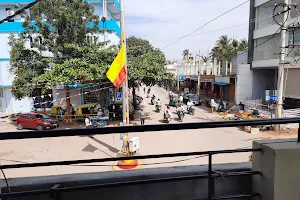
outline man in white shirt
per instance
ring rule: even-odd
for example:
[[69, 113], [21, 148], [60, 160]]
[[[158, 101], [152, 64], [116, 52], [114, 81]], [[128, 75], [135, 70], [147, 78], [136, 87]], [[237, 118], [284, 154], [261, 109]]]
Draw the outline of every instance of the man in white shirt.
[[211, 99], [210, 105], [211, 107], [211, 113], [213, 113], [216, 105], [216, 101], [215, 103], [214, 99]]
[[194, 104], [190, 99], [187, 103], [187, 110], [189, 110], [193, 105], [194, 107]]
[[86, 116], [85, 121], [86, 128], [88, 128], [92, 127], [92, 123], [89, 117], [90, 116]]
[[183, 96], [181, 94], [179, 98], [180, 103], [184, 102], [183, 101]]

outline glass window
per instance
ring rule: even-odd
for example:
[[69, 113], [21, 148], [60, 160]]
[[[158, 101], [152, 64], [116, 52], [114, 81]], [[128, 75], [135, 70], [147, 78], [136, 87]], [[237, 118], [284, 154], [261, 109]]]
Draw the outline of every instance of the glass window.
[[0, 88], [0, 98], [4, 98], [4, 89], [2, 88]]
[[[300, 13], [300, 8], [296, 8], [292, 7], [290, 13], [291, 18], [299, 17]], [[300, 5], [300, 0], [291, 0], [291, 4], [294, 5]]]
[[[272, 16], [273, 12], [273, 11], [275, 4], [282, 3], [285, 1], [283, 0], [272, 0], [256, 8], [256, 20], [257, 20], [255, 25], [255, 29], [258, 29], [275, 24], [276, 24]], [[283, 20], [279, 18], [277, 20], [280, 22]]]
[[[254, 59], [255, 61], [260, 60], [279, 59], [280, 47], [280, 34], [276, 34], [271, 40], [272, 35], [261, 38], [254, 40], [254, 46], [258, 46], [254, 49]], [[266, 42], [264, 41], [269, 40]], [[261, 44], [263, 45], [260, 45]]]
[[[289, 48], [287, 52], [288, 53], [288, 57], [291, 57], [289, 58], [300, 56], [300, 51], [299, 47], [295, 46], [297, 47], [291, 48]], [[300, 30], [296, 30], [294, 34], [294, 44], [296, 45], [300, 45]], [[293, 44], [293, 33], [291, 32], [289, 32], [289, 37], [288, 44], [291, 45]]]
[[41, 119], [49, 119], [51, 118], [47, 115], [43, 114], [42, 114], [35, 115], [36, 118]]

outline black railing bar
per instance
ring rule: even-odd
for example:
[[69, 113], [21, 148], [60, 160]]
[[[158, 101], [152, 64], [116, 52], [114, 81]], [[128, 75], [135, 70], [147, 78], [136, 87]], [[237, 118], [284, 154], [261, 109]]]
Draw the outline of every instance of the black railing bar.
[[[253, 197], [257, 197], [262, 196], [258, 193], [254, 193], [252, 194], [240, 194], [232, 195], [220, 196], [212, 197], [212, 200], [230, 199], [237, 199], [246, 198]], [[207, 198], [202, 198], [200, 199], [194, 199], [197, 200], [210, 200]]]
[[107, 134], [122, 133], [139, 132], [162, 131], [172, 130], [193, 129], [211, 128], [234, 127], [240, 126], [263, 125], [281, 124], [296, 123], [300, 123], [300, 118], [282, 118], [280, 119], [273, 119], [251, 120], [223, 121], [209, 122], [188, 123], [168, 124], [142, 125], [144, 126], [129, 126], [107, 127], [100, 128], [82, 129], [77, 129], [57, 130], [37, 131], [15, 132], [4, 132], [0, 133], [0, 140], [17, 139], [40, 138], [54, 137], [77, 136], [103, 135]]
[[143, 155], [139, 156], [119, 157], [114, 157], [95, 159], [74, 160], [60, 161], [46, 162], [30, 163], [12, 164], [4, 165], [0, 165], [0, 169], [24, 168], [35, 167], [42, 167], [58, 165], [71, 165], [76, 166], [76, 164], [103, 162], [118, 161], [126, 159], [127, 160], [147, 159], [158, 158], [180, 157], [193, 156], [205, 155], [212, 154], [221, 154], [236, 153], [249, 152], [253, 152], [262, 151], [262, 149], [260, 148], [256, 148], [254, 149], [246, 149], [224, 150], [213, 151], [191, 152], [177, 153], [161, 154]]
[[214, 197], [211, 199], [215, 200], [228, 199], [239, 199], [243, 198], [256, 197], [260, 196], [260, 194], [258, 193], [255, 193], [251, 194], [240, 194], [232, 195], [224, 196]]
[[[111, 183], [97, 184], [80, 186], [66, 187], [60, 187], [53, 189], [34, 190], [6, 193], [0, 193], [0, 198], [5, 198], [21, 196], [27, 196], [40, 194], [55, 193], [60, 192], [60, 193], [64, 192], [68, 192], [76, 190], [86, 190], [111, 187], [127, 186], [132, 185], [149, 184], [166, 182], [181, 181], [189, 180], [202, 179], [208, 178], [208, 174], [202, 174], [200, 175], [191, 175], [187, 176], [171, 177], [163, 178], [149, 179], [132, 181], [128, 181]], [[227, 173], [229, 178], [230, 177], [232, 173], [234, 177], [238, 175], [235, 173], [240, 173], [241, 175], [239, 176], [251, 175], [255, 175], [260, 173], [257, 171], [241, 171], [243, 172], [231, 172]], [[216, 178], [220, 177], [220, 175], [216, 173], [212, 175], [215, 179]]]

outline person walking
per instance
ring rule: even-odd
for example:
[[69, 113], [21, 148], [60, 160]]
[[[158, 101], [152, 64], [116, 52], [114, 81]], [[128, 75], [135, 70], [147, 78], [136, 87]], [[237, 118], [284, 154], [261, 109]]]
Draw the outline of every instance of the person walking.
[[140, 121], [141, 125], [144, 125], [145, 123], [145, 113], [143, 109], [141, 109], [140, 112]]
[[92, 128], [92, 123], [88, 115], [86, 115], [85, 120], [86, 129], [87, 128]]

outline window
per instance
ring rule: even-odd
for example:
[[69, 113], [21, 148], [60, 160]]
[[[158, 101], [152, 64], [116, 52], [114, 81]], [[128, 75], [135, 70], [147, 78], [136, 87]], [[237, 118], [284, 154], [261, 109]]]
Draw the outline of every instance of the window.
[[[264, 28], [264, 27], [276, 24], [272, 16], [273, 12], [273, 11], [275, 4], [283, 3], [285, 1], [281, 0], [272, 0], [256, 8], [256, 18], [257, 22], [255, 24], [255, 29], [257, 29]], [[282, 20], [282, 16], [281, 18], [276, 18], [280, 23]]]
[[[275, 34], [277, 35], [273, 37], [272, 35], [261, 38], [254, 40], [254, 46], [256, 46], [258, 47], [254, 49], [254, 59], [255, 61], [262, 60], [277, 59], [279, 58], [280, 48], [280, 34]], [[266, 41], [268, 42], [265, 42]]]
[[4, 89], [2, 88], [0, 88], [0, 98], [4, 98]]

